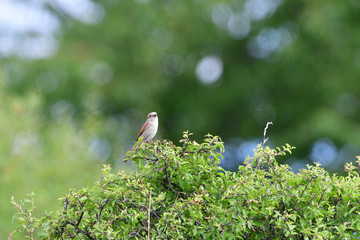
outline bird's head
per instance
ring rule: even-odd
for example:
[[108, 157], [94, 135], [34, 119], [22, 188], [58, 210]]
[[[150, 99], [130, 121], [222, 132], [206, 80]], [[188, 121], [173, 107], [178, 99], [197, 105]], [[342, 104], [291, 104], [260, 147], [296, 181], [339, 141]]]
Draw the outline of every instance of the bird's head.
[[156, 118], [157, 117], [157, 113], [156, 112], [152, 112], [148, 114], [147, 119]]

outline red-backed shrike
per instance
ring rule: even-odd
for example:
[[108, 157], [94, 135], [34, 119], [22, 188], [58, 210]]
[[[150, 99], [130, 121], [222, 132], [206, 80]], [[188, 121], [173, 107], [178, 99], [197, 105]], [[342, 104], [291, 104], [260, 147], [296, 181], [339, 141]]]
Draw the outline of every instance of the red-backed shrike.
[[141, 129], [138, 135], [137, 140], [138, 142], [139, 137], [143, 137], [143, 141], [148, 141], [152, 140], [155, 135], [156, 135], [158, 127], [158, 119], [157, 114], [156, 112], [152, 112], [148, 114], [147, 119]]

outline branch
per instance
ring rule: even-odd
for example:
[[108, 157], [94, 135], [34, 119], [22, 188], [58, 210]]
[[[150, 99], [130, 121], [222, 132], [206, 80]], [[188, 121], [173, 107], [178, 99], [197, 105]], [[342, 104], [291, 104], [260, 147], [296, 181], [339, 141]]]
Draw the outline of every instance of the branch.
[[311, 182], [312, 182], [313, 179], [317, 177], [311, 177], [303, 190], [297, 202], [294, 207], [295, 210], [298, 210], [297, 205], [298, 207], [298, 203], [300, 202], [300, 200], [303, 196], [303, 195]]
[[148, 240], [150, 239], [150, 220], [151, 206], [151, 191], [150, 189], [149, 196], [149, 200], [148, 215]]
[[80, 232], [81, 233], [85, 236], [89, 238], [90, 240], [94, 240], [96, 239], [92, 237], [89, 232], [87, 232], [79, 228], [76, 224], [69, 221], [66, 221], [64, 222], [62, 227], [64, 227], [68, 224], [73, 226], [74, 228], [75, 226], [76, 231]]
[[103, 211], [105, 207], [108, 203], [110, 200], [111, 199], [107, 199], [105, 203], [100, 207], [100, 209], [99, 213], [97, 217], [97, 221], [92, 225], [94, 225], [100, 221], [100, 218]]

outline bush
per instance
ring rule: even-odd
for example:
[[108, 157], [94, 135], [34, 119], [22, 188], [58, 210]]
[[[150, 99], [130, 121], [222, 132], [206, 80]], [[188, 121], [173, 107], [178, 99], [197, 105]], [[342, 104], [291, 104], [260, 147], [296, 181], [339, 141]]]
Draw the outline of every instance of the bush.
[[[47, 213], [41, 218], [33, 217], [33, 199], [17, 203], [12, 200], [18, 211], [16, 218], [19, 222], [18, 232], [25, 232], [30, 239], [123, 239], [134, 238], [139, 239], [347, 239], [356, 238], [355, 233], [360, 227], [360, 191], [359, 168], [350, 164], [346, 165], [347, 177], [331, 175], [319, 166], [309, 166], [296, 174], [290, 171], [289, 165], [277, 165], [276, 157], [292, 151], [292, 147], [287, 145], [281, 149], [274, 150], [260, 143], [253, 158], [248, 158], [236, 173], [225, 171], [218, 167], [224, 147], [219, 137], [208, 135], [202, 144], [189, 140], [189, 135], [186, 131], [180, 147], [167, 140], [158, 140], [147, 143], [138, 143], [127, 155], [126, 161], [133, 161], [140, 167], [137, 173], [127, 174], [120, 172], [116, 174], [111, 173], [109, 165], [105, 165], [99, 180], [93, 187], [73, 190], [62, 198], [63, 210]], [[29, 202], [31, 207], [26, 207]]]

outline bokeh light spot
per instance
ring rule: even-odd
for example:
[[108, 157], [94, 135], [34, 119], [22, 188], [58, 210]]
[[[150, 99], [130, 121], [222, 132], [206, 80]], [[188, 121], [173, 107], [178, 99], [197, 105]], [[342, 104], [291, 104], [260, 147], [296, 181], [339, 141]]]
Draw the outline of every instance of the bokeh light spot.
[[241, 144], [238, 148], [236, 154], [238, 160], [239, 158], [242, 162], [243, 161], [247, 158], [248, 155], [251, 159], [254, 155], [254, 151], [259, 143], [259, 141], [255, 140], [251, 141], [246, 141]]
[[39, 75], [36, 80], [36, 83], [39, 90], [44, 93], [49, 93], [55, 91], [58, 85], [58, 80], [56, 75], [52, 72], [44, 72]]
[[156, 28], [152, 33], [150, 39], [152, 45], [158, 50], [165, 50], [169, 48], [172, 45], [173, 41], [173, 37], [170, 31], [169, 31], [165, 29]]
[[89, 147], [89, 152], [96, 157], [104, 162], [109, 159], [111, 152], [111, 145], [109, 141], [105, 138], [93, 138], [95, 139], [91, 140]]
[[337, 151], [336, 147], [331, 140], [327, 139], [318, 139], [313, 145], [310, 155], [310, 159], [314, 162], [318, 162], [324, 166], [329, 166], [334, 162], [337, 157]]
[[224, 29], [227, 27], [228, 21], [228, 20], [233, 13], [232, 9], [228, 4], [224, 3], [216, 3], [212, 9], [211, 13], [211, 17], [214, 24], [218, 27], [222, 29]]
[[306, 159], [302, 159], [300, 160], [296, 160], [289, 164], [289, 165], [294, 173], [297, 173], [301, 171], [302, 169], [306, 169]]
[[242, 39], [246, 37], [250, 31], [251, 27], [251, 25], [249, 19], [243, 14], [232, 14], [229, 19], [227, 23], [227, 28], [230, 35], [232, 37], [235, 39]]
[[280, 0], [249, 0], [245, 2], [244, 6], [245, 12], [251, 19], [251, 20], [258, 21], [271, 16], [271, 15], [275, 13], [275, 12], [282, 3], [284, 1]]
[[359, 49], [355, 51], [354, 56], [354, 65], [358, 68], [360, 68], [360, 49]]
[[5, 65], [4, 70], [5, 70], [4, 79], [6, 83], [10, 85], [20, 83], [23, 79], [26, 73], [25, 69], [19, 63], [13, 62], [9, 62], [9, 63]]
[[38, 144], [38, 136], [35, 134], [28, 132], [21, 132], [17, 134], [16, 135], [13, 141], [12, 153], [15, 155], [23, 153], [28, 153], [29, 148], [33, 148], [32, 149]]
[[181, 75], [184, 72], [185, 68], [185, 63], [184, 59], [180, 56], [176, 55], [169, 55], [165, 57], [165, 58], [162, 65], [162, 69], [163, 73], [169, 76], [173, 76], [173, 77]]
[[267, 123], [266, 122], [270, 121], [274, 121], [276, 117], [276, 111], [274, 107], [271, 104], [267, 103], [261, 103], [253, 109], [253, 114], [256, 121], [259, 125], [263, 125]]
[[52, 105], [52, 106], [50, 110], [50, 116], [55, 120], [59, 122], [62, 122], [67, 119], [72, 118], [75, 112], [75, 108], [74, 107], [71, 103], [67, 101], [61, 100]]
[[113, 76], [113, 71], [111, 67], [107, 63], [103, 62], [96, 62], [98, 63], [94, 64], [90, 71], [90, 78], [96, 83], [100, 85], [105, 85], [109, 83], [112, 80]]
[[152, 1], [150, 0], [136, 0], [136, 2], [142, 4], [146, 4]]
[[337, 110], [343, 115], [350, 116], [348, 115], [353, 115], [358, 111], [359, 107], [359, 100], [354, 94], [348, 93], [342, 93], [337, 97], [336, 104]]
[[269, 57], [273, 53], [276, 51], [280, 51], [286, 48], [292, 43], [293, 39], [291, 32], [285, 27], [281, 27], [277, 29], [271, 28], [266, 28], [260, 31], [260, 33], [255, 37], [251, 39], [248, 43], [247, 48], [250, 55], [256, 58], [260, 58], [264, 59]]
[[215, 82], [221, 77], [223, 70], [223, 63], [221, 59], [221, 58], [213, 56], [206, 56], [200, 60], [196, 67], [196, 74], [201, 83], [207, 84], [211, 84]]

